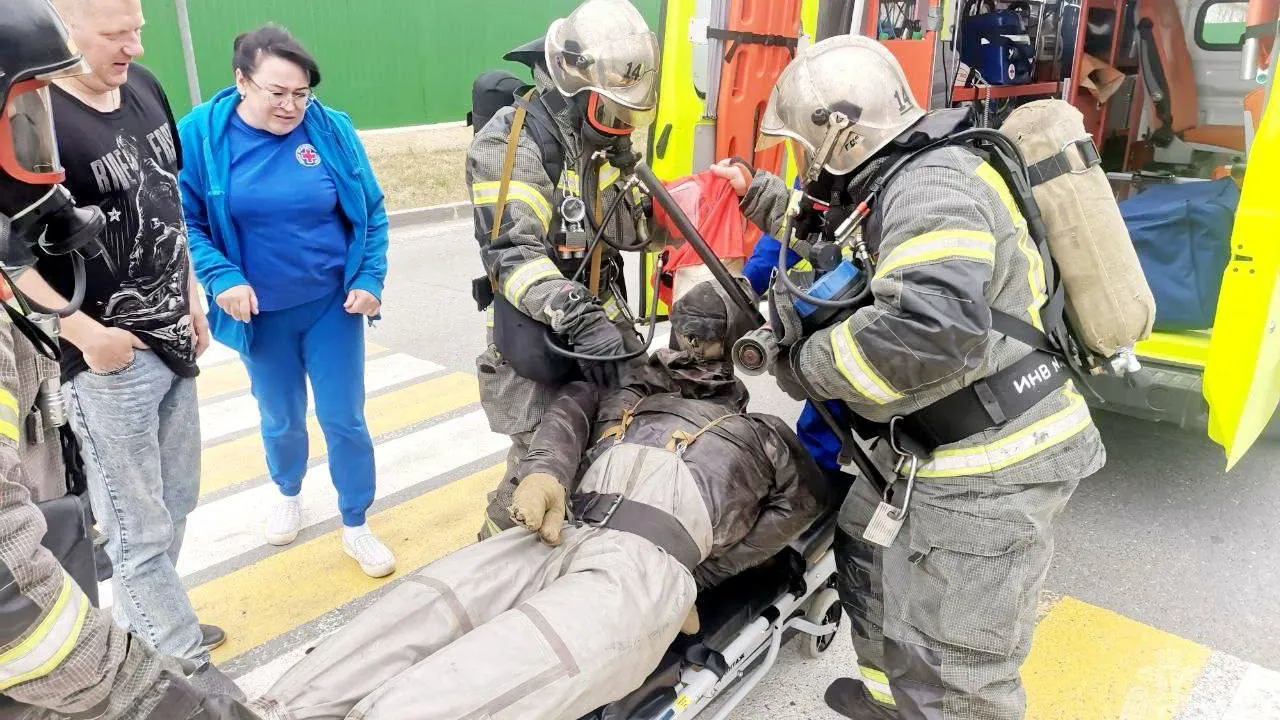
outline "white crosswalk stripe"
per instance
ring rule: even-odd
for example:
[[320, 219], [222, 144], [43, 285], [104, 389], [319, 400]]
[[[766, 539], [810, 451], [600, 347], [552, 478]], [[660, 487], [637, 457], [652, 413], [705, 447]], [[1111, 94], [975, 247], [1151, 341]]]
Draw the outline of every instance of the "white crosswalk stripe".
[[201, 356], [198, 360], [198, 365], [202, 368], [207, 368], [238, 360], [238, 353], [226, 346], [218, 343], [213, 343]]
[[[246, 394], [212, 403], [200, 409], [201, 439], [207, 445], [235, 434], [258, 427], [260, 422], [256, 401], [251, 395]], [[403, 354], [394, 354], [389, 356], [371, 360], [366, 363], [366, 393], [374, 394], [391, 387], [441, 371], [442, 366]], [[314, 399], [308, 384], [308, 405], [314, 408]]]
[[[506, 448], [509, 440], [490, 432], [482, 411], [475, 412], [382, 444], [376, 454], [378, 497], [386, 497]], [[178, 571], [185, 577], [251, 551], [263, 545], [263, 524], [267, 512], [281, 496], [274, 484], [265, 484], [199, 507], [191, 516]], [[308, 528], [338, 516], [337, 493], [332, 483], [327, 465], [322, 464], [310, 469], [302, 484], [302, 528]]]

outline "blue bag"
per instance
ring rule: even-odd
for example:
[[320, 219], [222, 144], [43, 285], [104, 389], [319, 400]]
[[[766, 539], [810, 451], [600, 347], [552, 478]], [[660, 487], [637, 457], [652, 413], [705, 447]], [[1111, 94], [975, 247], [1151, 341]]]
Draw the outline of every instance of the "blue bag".
[[1228, 178], [1219, 181], [1156, 185], [1118, 204], [1156, 303], [1155, 329], [1163, 332], [1212, 328], [1223, 277], [1231, 253], [1230, 240], [1240, 193], [1234, 181]]

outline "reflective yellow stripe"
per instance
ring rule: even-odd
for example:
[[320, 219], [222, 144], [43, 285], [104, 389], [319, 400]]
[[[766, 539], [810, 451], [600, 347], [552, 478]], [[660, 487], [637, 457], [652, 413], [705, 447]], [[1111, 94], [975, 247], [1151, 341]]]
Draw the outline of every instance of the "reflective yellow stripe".
[[46, 676], [65, 660], [75, 646], [85, 621], [89, 604], [87, 598], [74, 583], [68, 575], [64, 573], [61, 591], [54, 606], [41, 622], [23, 642], [0, 656], [0, 690], [6, 690], [19, 684]]
[[485, 314], [486, 326], [488, 328], [494, 328], [494, 309], [491, 304], [486, 310]]
[[601, 189], [607, 188], [620, 178], [620, 171], [607, 164], [601, 167], [601, 173], [599, 183]]
[[525, 263], [519, 266], [508, 275], [503, 287], [503, 296], [513, 305], [518, 306], [524, 295], [534, 283], [543, 279], [560, 276], [560, 271], [550, 259], [543, 257]]
[[863, 685], [874, 700], [886, 706], [897, 707], [892, 695], [887, 675], [883, 672], [866, 666], [858, 665]]
[[18, 412], [18, 404], [14, 395], [8, 390], [4, 388], [0, 388], [0, 408], [7, 408], [13, 411], [16, 415]]
[[903, 398], [875, 373], [860, 352], [849, 327], [849, 321], [845, 321], [831, 333], [832, 348], [839, 371], [859, 394], [878, 404], [886, 404]]
[[621, 314], [621, 310], [615, 297], [610, 296], [603, 304], [603, 307], [609, 320], [616, 320]]
[[[560, 189], [570, 191], [576, 195], [581, 195], [583, 191], [581, 187], [579, 174], [573, 170], [564, 170], [558, 184]], [[607, 164], [601, 167], [599, 179], [599, 188], [603, 190], [617, 181], [621, 176], [620, 171]]]
[[[549, 229], [552, 213], [550, 204], [537, 187], [523, 182], [511, 181], [508, 190], [508, 202], [518, 201], [530, 208], [539, 219], [545, 232]], [[496, 205], [500, 189], [500, 182], [484, 182], [472, 184], [472, 203], [479, 206]]]
[[797, 272], [813, 272], [813, 266], [809, 260], [803, 258], [792, 266], [791, 270]]
[[562, 190], [568, 191], [575, 195], [581, 195], [580, 180], [577, 172], [573, 170], [564, 170], [558, 184], [559, 188]]
[[486, 516], [485, 523], [486, 531], [488, 532], [490, 537], [495, 536], [502, 533], [503, 531], [490, 517]]
[[884, 705], [896, 708], [896, 704], [892, 696], [892, 695], [885, 693], [864, 684], [867, 688], [869, 694], [875, 701]]
[[994, 472], [1022, 461], [1041, 451], [1067, 440], [1085, 429], [1091, 423], [1091, 416], [1084, 400], [1074, 389], [1067, 387], [1062, 391], [1069, 400], [1067, 407], [1017, 432], [987, 445], [938, 451], [929, 462], [920, 469], [918, 477], [944, 478]]
[[1032, 297], [1032, 301], [1027, 310], [1031, 324], [1043, 331], [1039, 310], [1047, 301], [1043, 260], [1038, 250], [1031, 242], [1027, 224], [1004, 180], [995, 169], [988, 164], [983, 163], [976, 169], [976, 174], [994, 190], [1003, 202], [1018, 233], [1017, 245], [1028, 261], [1028, 284]]
[[20, 441], [20, 433], [18, 427], [20, 418], [16, 399], [11, 392], [4, 388], [0, 388], [0, 434], [16, 442]]
[[888, 686], [889, 680], [886, 673], [868, 666], [859, 665], [860, 674], [864, 680]]
[[920, 235], [907, 240], [893, 249], [876, 269], [876, 277], [880, 277], [904, 267], [954, 258], [979, 261], [994, 264], [995, 239], [990, 233], [968, 230], [941, 230]]

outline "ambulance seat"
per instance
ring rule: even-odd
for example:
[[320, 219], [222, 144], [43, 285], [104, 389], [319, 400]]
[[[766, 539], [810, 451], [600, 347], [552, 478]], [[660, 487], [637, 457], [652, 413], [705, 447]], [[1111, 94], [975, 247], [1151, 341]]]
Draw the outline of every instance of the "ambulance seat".
[[1185, 31], [1176, 3], [1171, 0], [1139, 0], [1138, 7], [1141, 70], [1148, 97], [1154, 105], [1156, 128], [1150, 140], [1160, 147], [1167, 147], [1176, 136], [1188, 143], [1218, 147], [1243, 152], [1245, 148], [1244, 125], [1199, 125], [1199, 105], [1194, 67], [1186, 41]]

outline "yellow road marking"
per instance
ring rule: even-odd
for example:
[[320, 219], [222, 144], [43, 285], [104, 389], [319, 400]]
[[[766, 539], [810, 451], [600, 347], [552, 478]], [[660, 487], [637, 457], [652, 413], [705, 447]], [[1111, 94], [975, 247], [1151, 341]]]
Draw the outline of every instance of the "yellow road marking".
[[[250, 387], [249, 379], [244, 364], [236, 359], [208, 368], [202, 368], [197, 380], [198, 399], [203, 400], [231, 393], [247, 392]], [[387, 352], [387, 348], [367, 342], [365, 354], [367, 358]]]
[[1028, 699], [1027, 720], [1171, 720], [1176, 717], [1209, 658], [1211, 649], [1104, 609], [1067, 597], [1053, 607], [1037, 629], [1031, 654], [1022, 671]]
[[[376, 437], [399, 430], [478, 401], [478, 382], [474, 376], [466, 373], [452, 373], [392, 392], [367, 398], [365, 410], [366, 422], [372, 436]], [[218, 444], [203, 451], [202, 456], [201, 496], [265, 475], [268, 471], [262, 439], [258, 433]], [[326, 443], [314, 414], [308, 418], [309, 458], [318, 458], [326, 453]]]
[[202, 620], [225, 628], [228, 642], [214, 652], [214, 662], [225, 662], [367, 594], [395, 578], [402, 577], [444, 555], [475, 540], [488, 493], [497, 483], [505, 467], [499, 464], [371, 516], [369, 525], [397, 556], [398, 572], [381, 580], [369, 579], [341, 549], [341, 529], [319, 537], [192, 589], [188, 596]]

